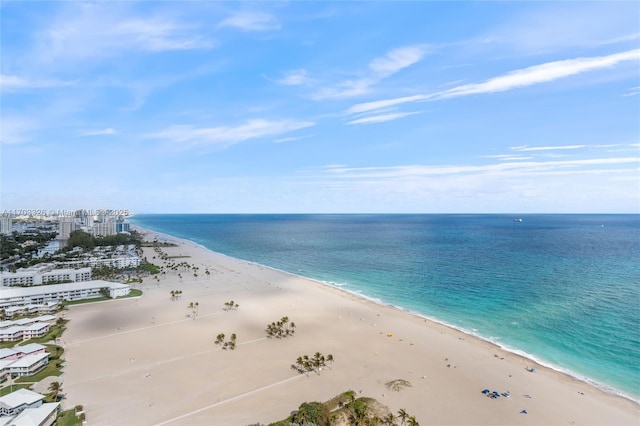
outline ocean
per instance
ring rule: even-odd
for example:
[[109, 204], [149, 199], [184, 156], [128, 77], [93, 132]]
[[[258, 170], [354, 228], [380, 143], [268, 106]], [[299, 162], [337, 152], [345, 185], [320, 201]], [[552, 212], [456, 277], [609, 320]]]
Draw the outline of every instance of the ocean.
[[290, 215], [140, 214], [129, 218], [133, 224], [194, 242], [214, 251], [320, 281], [383, 304], [387, 304], [452, 326], [610, 391], [640, 401], [640, 215], [527, 215], [520, 218], [507, 215]]

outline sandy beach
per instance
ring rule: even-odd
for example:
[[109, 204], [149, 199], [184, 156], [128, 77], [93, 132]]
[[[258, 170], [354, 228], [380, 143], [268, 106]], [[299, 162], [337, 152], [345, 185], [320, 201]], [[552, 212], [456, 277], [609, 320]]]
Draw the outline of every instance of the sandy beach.
[[[304, 401], [324, 401], [348, 389], [379, 400], [395, 413], [402, 407], [421, 424], [454, 425], [484, 424], [513, 425], [639, 425], [640, 408], [637, 403], [608, 393], [456, 330], [389, 307], [385, 307], [322, 284], [205, 250], [195, 244], [141, 229], [147, 240], [174, 241], [179, 246], [161, 248], [177, 262], [184, 261], [199, 267], [199, 274], [170, 272], [158, 282], [148, 277], [140, 287], [145, 293], [141, 297], [71, 306], [65, 316], [70, 320], [63, 338], [66, 362], [63, 379], [66, 408], [82, 403], [90, 425], [245, 425], [259, 422], [265, 424], [285, 418]], [[298, 355], [332, 354], [336, 361], [319, 373], [299, 374], [291, 368]], [[295, 336], [284, 339], [267, 339], [265, 331], [266, 325], [287, 315], [296, 325]], [[224, 350], [214, 342], [217, 334], [237, 335], [236, 350]], [[384, 384], [396, 379], [408, 380], [413, 386], [393, 392]], [[484, 389], [510, 392], [510, 397], [491, 399], [480, 393]], [[152, 263], [163, 264], [152, 248], [145, 248], [145, 255]], [[224, 311], [224, 303], [231, 300], [239, 304], [238, 310]], [[198, 302], [198, 313], [194, 320], [189, 302]], [[172, 301], [171, 290], [182, 290], [181, 299]]]

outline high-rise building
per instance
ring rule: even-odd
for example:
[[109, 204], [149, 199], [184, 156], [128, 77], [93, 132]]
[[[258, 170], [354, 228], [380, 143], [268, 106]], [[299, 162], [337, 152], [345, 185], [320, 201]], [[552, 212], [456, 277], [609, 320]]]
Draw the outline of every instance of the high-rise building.
[[116, 229], [115, 227], [116, 233], [126, 232], [130, 232], [130, 224], [127, 222], [121, 221], [119, 221], [115, 223]]
[[0, 234], [3, 234], [8, 235], [12, 233], [13, 227], [12, 216], [10, 215], [3, 215], [1, 216], [0, 217]]
[[116, 234], [116, 222], [110, 221], [104, 222], [94, 222], [93, 227], [93, 236], [107, 236]]
[[77, 225], [74, 217], [60, 217], [58, 225], [59, 226], [58, 231], [58, 239], [69, 239], [71, 232], [77, 230]]

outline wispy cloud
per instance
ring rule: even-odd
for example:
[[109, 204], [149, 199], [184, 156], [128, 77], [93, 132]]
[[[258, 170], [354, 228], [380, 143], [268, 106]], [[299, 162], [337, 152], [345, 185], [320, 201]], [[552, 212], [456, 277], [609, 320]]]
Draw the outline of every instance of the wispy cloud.
[[552, 81], [598, 69], [611, 67], [621, 62], [640, 59], [640, 48], [629, 51], [605, 56], [573, 59], [551, 62], [510, 72], [502, 76], [487, 80], [481, 83], [462, 85], [439, 93], [437, 98], [448, 98], [467, 95], [476, 94], [500, 92]]
[[311, 97], [316, 100], [335, 99], [359, 96], [370, 92], [372, 87], [378, 84], [383, 80], [418, 62], [423, 58], [427, 51], [424, 46], [407, 46], [394, 49], [383, 56], [372, 60], [368, 65], [368, 69], [361, 78], [345, 80], [339, 82], [332, 86], [322, 88]]
[[605, 2], [582, 2], [578, 7], [574, 4], [559, 2], [550, 2], [538, 8], [528, 9], [524, 13], [511, 17], [506, 24], [492, 30], [486, 37], [496, 43], [506, 46], [512, 46], [521, 54], [539, 53], [557, 51], [568, 48], [601, 46], [634, 41], [638, 42], [638, 12], [637, 5], [632, 2], [623, 2], [613, 7]]
[[326, 87], [319, 90], [311, 97], [315, 100], [337, 99], [352, 97], [363, 95], [369, 93], [371, 87], [375, 82], [371, 79], [361, 79], [359, 80], [347, 80], [340, 82], [333, 87]]
[[306, 136], [288, 137], [282, 138], [274, 140], [274, 143], [279, 143], [290, 142], [305, 139], [312, 137], [314, 135], [304, 135]]
[[620, 63], [628, 61], [640, 60], [640, 49], [636, 49], [606, 56], [569, 59], [569, 60], [556, 61], [512, 71], [504, 75], [489, 79], [483, 82], [462, 85], [446, 90], [429, 94], [416, 95], [357, 104], [349, 108], [346, 112], [350, 114], [373, 111], [382, 108], [420, 101], [443, 99], [479, 94], [501, 92], [534, 85], [544, 83], [595, 70], [612, 67]]
[[540, 151], [566, 150], [570, 150], [586, 148], [588, 145], [567, 145], [563, 146], [542, 146], [538, 147], [520, 146], [510, 147], [511, 150], [523, 152]]
[[497, 159], [501, 161], [520, 161], [533, 159], [533, 157], [529, 156], [520, 155], [504, 154], [497, 154], [495, 155], [485, 155], [481, 157], [486, 158], [492, 158]]
[[383, 100], [360, 103], [355, 105], [351, 107], [347, 110], [347, 114], [354, 114], [368, 112], [390, 107], [407, 103], [417, 102], [426, 100], [434, 96], [432, 95], [412, 95], [414, 96], [409, 96]]
[[219, 45], [216, 40], [201, 34], [194, 23], [180, 21], [174, 16], [167, 14], [156, 14], [152, 16], [138, 17], [128, 8], [120, 4], [84, 3], [80, 4], [70, 4], [61, 9], [61, 13], [53, 18], [48, 28], [44, 28], [37, 36], [37, 51], [29, 53], [38, 61], [57, 64], [101, 58], [113, 58], [129, 52], [155, 52], [202, 49], [210, 49]]
[[274, 16], [268, 13], [243, 11], [244, 12], [238, 12], [220, 22], [220, 27], [230, 27], [239, 29], [243, 31], [258, 31], [279, 30], [281, 26]]
[[110, 128], [106, 128], [104, 129], [94, 130], [90, 130], [84, 131], [79, 133], [80, 136], [94, 136], [113, 135], [117, 133], [116, 129]]
[[172, 143], [177, 144], [184, 148], [203, 147], [209, 147], [226, 148], [240, 142], [253, 139], [284, 134], [296, 130], [313, 126], [316, 123], [305, 121], [298, 121], [285, 119], [276, 121], [261, 119], [251, 119], [242, 124], [235, 126], [201, 127], [196, 127], [189, 125], [175, 125], [161, 131], [147, 135], [148, 138], [166, 140]]
[[413, 112], [395, 113], [377, 115], [353, 120], [345, 123], [349, 125], [362, 124], [371, 124], [390, 121], [402, 118], [408, 116], [420, 113], [422, 111], [417, 111]]
[[296, 69], [298, 70], [293, 70], [286, 73], [282, 79], [276, 81], [278, 84], [283, 85], [292, 86], [305, 84], [308, 80], [307, 71], [303, 69]]
[[370, 70], [381, 78], [384, 78], [389, 76], [420, 61], [426, 53], [426, 49], [422, 46], [409, 46], [394, 49], [390, 51], [384, 56], [373, 60], [369, 65]]
[[622, 95], [623, 96], [627, 97], [628, 96], [635, 96], [640, 95], [640, 86], [636, 86], [629, 89], [628, 88], [628, 92]]
[[619, 157], [617, 158], [603, 158], [559, 161], [545, 161], [513, 162], [482, 165], [449, 165], [437, 166], [415, 165], [384, 167], [374, 167], [352, 168], [341, 166], [327, 166], [326, 171], [332, 175], [350, 179], [383, 179], [417, 177], [425, 178], [446, 175], [462, 175], [488, 173], [517, 172], [535, 174], [547, 171], [557, 171], [563, 169], [570, 169], [575, 170], [579, 167], [590, 167], [632, 164], [637, 164], [639, 157]]
[[49, 88], [74, 85], [74, 82], [51, 79], [36, 79], [28, 78], [12, 75], [0, 75], [0, 90], [8, 92], [23, 90]]
[[35, 121], [23, 117], [15, 116], [9, 116], [3, 113], [0, 135], [0, 143], [5, 144], [17, 144], [25, 142], [30, 139], [30, 134], [38, 127]]

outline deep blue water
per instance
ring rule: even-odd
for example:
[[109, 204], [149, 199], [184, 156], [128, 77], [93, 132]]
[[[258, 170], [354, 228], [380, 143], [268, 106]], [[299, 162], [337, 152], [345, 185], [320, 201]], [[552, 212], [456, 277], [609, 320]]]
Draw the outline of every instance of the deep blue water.
[[613, 391], [617, 390], [636, 400], [640, 398], [640, 215], [530, 215], [518, 224], [513, 216], [483, 215], [175, 215], [135, 215], [130, 222], [143, 227], [193, 241], [211, 250], [311, 278], [445, 322]]

